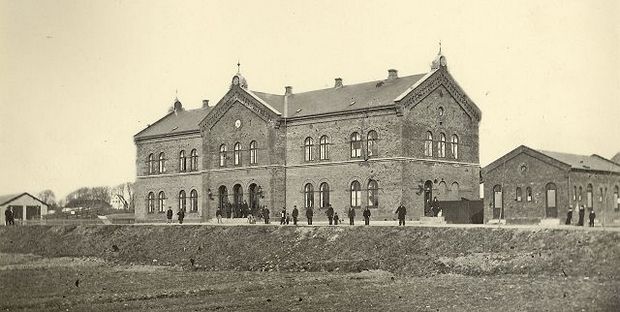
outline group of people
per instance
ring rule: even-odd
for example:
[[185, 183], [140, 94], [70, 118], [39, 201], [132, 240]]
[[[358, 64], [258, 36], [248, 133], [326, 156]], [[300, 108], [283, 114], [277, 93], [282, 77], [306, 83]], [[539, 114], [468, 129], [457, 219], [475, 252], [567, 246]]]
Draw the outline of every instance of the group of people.
[[5, 221], [6, 225], [14, 225], [14, 215], [13, 211], [9, 208], [7, 207], [5, 211]]
[[[185, 211], [184, 209], [180, 209], [177, 213], [178, 220], [179, 224], [182, 224], [185, 216]], [[169, 206], [167, 211], [166, 214], [167, 219], [167, 223], [172, 223], [173, 213], [173, 211], [171, 207]]]
[[[580, 205], [578, 211], [578, 221], [576, 225], [579, 226], [584, 226], [585, 213], [585, 209], [584, 205]], [[594, 227], [594, 223], [596, 216], [594, 209], [591, 209], [589, 215], [589, 227]], [[567, 225], [571, 225], [572, 218], [573, 214], [573, 210], [571, 206], [567, 213], [566, 221], [565, 224]]]

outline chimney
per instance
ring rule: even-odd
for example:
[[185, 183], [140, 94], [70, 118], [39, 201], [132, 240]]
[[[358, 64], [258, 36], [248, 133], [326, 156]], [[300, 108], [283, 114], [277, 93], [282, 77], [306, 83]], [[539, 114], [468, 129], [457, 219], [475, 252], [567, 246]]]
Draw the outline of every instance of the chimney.
[[285, 86], [285, 95], [291, 95], [293, 94], [292, 87], [293, 86]]
[[398, 78], [398, 71], [395, 69], [388, 69], [388, 76], [387, 80], [390, 81]]
[[342, 78], [335, 78], [335, 83], [334, 88], [339, 88], [343, 87]]
[[205, 108], [209, 107], [209, 101], [208, 99], [204, 99], [202, 102], [203, 106], [203, 108]]

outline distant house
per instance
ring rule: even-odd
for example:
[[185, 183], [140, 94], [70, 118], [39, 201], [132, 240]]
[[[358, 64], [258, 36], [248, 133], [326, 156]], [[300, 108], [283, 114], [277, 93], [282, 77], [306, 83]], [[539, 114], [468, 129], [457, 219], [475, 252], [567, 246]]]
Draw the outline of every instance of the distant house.
[[25, 192], [24, 193], [18, 194], [0, 195], [0, 210], [2, 211], [0, 214], [1, 224], [5, 226], [5, 211], [8, 209], [13, 212], [15, 220], [34, 220], [39, 219], [48, 213], [49, 205], [29, 193]]
[[[620, 221], [620, 164], [595, 154], [590, 156], [537, 150], [522, 145], [483, 168], [485, 216], [485, 222], [530, 223], [548, 222], [557, 224], [565, 221], [567, 212], [571, 206], [574, 210], [585, 205], [586, 215], [593, 209], [596, 213], [598, 222], [604, 224]], [[576, 221], [577, 213], [574, 213], [573, 225]]]

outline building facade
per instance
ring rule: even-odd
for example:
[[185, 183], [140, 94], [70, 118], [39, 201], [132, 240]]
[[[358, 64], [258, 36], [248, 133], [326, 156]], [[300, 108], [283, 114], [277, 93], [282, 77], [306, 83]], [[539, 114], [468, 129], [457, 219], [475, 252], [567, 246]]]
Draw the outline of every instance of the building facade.
[[0, 208], [1, 212], [0, 217], [0, 225], [5, 225], [6, 223], [5, 211], [10, 210], [13, 214], [14, 221], [18, 224], [23, 221], [32, 220], [39, 220], [48, 213], [49, 205], [41, 200], [26, 192], [25, 193], [9, 195], [4, 195], [0, 196]]
[[564, 223], [569, 209], [573, 208], [573, 225], [577, 222], [577, 207], [585, 206], [586, 214], [593, 209], [597, 215], [598, 223], [609, 224], [620, 221], [620, 165], [597, 155], [588, 156], [535, 150], [525, 146], [521, 146], [483, 168], [484, 190], [485, 222], [498, 222], [503, 219], [508, 223], [537, 223], [541, 222]]
[[[342, 214], [350, 207], [362, 209], [369, 206], [375, 219], [392, 219], [394, 210], [402, 203], [408, 208], [409, 219], [418, 219], [426, 214], [433, 198], [440, 200], [479, 199], [479, 124], [482, 113], [458, 85], [448, 70], [445, 57], [439, 53], [427, 74], [399, 77], [397, 70], [389, 70], [387, 79], [347, 85], [337, 77], [333, 88], [297, 93], [290, 86], [280, 95], [249, 90], [247, 80], [238, 72], [232, 79], [230, 89], [216, 105], [185, 111], [178, 100], [169, 114], [134, 137], [137, 148], [136, 219], [142, 221], [162, 219], [161, 213], [170, 205], [175, 211], [185, 206], [190, 219], [208, 220], [214, 216], [217, 208], [221, 206], [225, 217], [237, 215], [236, 210], [245, 202], [254, 212], [264, 206], [274, 213], [284, 207], [291, 209], [296, 206], [303, 212], [305, 208], [312, 207], [317, 218], [324, 217], [323, 210], [330, 204]], [[195, 151], [196, 167], [185, 168], [183, 159]], [[194, 198], [188, 194], [195, 191]]]

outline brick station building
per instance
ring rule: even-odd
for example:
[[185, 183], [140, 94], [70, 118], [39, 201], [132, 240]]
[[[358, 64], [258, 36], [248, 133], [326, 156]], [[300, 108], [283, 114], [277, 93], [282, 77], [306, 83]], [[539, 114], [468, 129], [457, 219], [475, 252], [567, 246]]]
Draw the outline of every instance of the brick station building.
[[490, 164], [483, 169], [484, 188], [485, 222], [497, 222], [502, 219], [509, 223], [537, 223], [541, 222], [564, 223], [569, 207], [574, 209], [572, 224], [577, 224], [577, 211], [578, 207], [585, 206], [586, 218], [586, 226], [589, 211], [594, 208], [598, 224], [609, 224], [620, 220], [620, 165], [598, 155], [589, 156], [537, 150], [524, 146], [520, 146]]
[[136, 220], [145, 222], [164, 219], [163, 213], [170, 205], [175, 212], [182, 207], [187, 211], [186, 218], [205, 221], [214, 217], [217, 207], [231, 203], [234, 209], [244, 201], [254, 210], [266, 205], [274, 216], [285, 205], [290, 212], [295, 204], [300, 210], [300, 218], [304, 220], [304, 208], [313, 206], [316, 218], [325, 218], [323, 210], [330, 203], [342, 217], [348, 207], [371, 208], [374, 220], [394, 217], [393, 212], [401, 202], [407, 207], [409, 219], [418, 219], [424, 215], [429, 202], [436, 197], [440, 200], [479, 199], [479, 126], [481, 112], [449, 73], [445, 56], [438, 53], [428, 73], [399, 77], [396, 70], [389, 70], [386, 79], [348, 85], [337, 77], [333, 88], [297, 93], [287, 86], [283, 94], [272, 94], [250, 90], [246, 79], [239, 73], [233, 76], [229, 91], [212, 107], [206, 101], [201, 109], [185, 110], [177, 99], [169, 114], [134, 136], [137, 149]]

